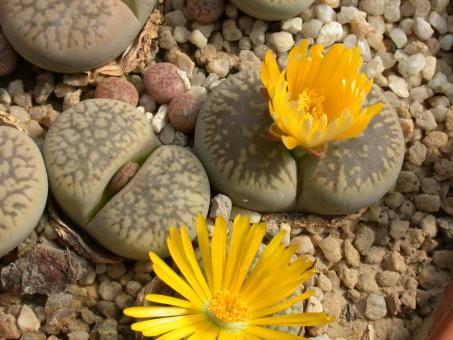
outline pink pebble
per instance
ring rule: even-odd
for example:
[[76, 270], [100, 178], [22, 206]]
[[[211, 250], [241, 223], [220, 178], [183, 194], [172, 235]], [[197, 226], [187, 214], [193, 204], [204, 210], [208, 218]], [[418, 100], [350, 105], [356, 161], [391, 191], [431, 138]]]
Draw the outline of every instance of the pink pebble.
[[146, 71], [144, 75], [144, 81], [145, 87], [149, 95], [159, 104], [165, 104], [174, 98], [184, 93], [186, 89], [183, 81], [177, 72], [177, 67], [173, 64], [163, 62], [165, 63], [157, 63], [150, 66]]
[[4, 36], [0, 30], [0, 76], [5, 76], [13, 73], [16, 68], [18, 61], [18, 55], [15, 51], [11, 46]]
[[128, 81], [122, 78], [113, 77], [105, 78], [98, 83], [95, 92], [95, 98], [100, 98], [113, 99], [125, 102], [135, 107], [138, 103], [139, 97], [138, 92], [134, 85]]
[[224, 0], [187, 0], [186, 10], [189, 16], [194, 20], [199, 22], [203, 24], [208, 24], [212, 23], [218, 19], [223, 14], [224, 8]]
[[189, 134], [193, 133], [195, 126], [199, 110], [200, 110], [202, 102], [197, 98], [188, 93], [186, 93], [173, 99], [169, 104], [168, 117], [171, 123], [175, 129], [184, 133]]

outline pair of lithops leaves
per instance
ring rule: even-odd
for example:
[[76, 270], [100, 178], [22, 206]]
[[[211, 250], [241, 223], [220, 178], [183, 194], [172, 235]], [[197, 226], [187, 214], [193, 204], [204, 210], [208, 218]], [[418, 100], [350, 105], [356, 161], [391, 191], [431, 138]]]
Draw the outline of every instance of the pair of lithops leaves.
[[132, 44], [153, 10], [157, 4], [157, 0], [49, 0], [43, 1], [1, 0], [0, 5], [0, 22], [3, 32], [16, 51], [20, 53], [25, 59], [38, 66], [55, 72], [72, 73], [86, 71], [108, 63], [120, 55]]
[[236, 205], [264, 212], [286, 212], [293, 211], [314, 213], [324, 215], [336, 215], [347, 214], [374, 203], [390, 190], [396, 181], [403, 162], [405, 145], [400, 125], [394, 109], [387, 104], [378, 88], [374, 87], [368, 97], [368, 105], [384, 100], [384, 109], [372, 120], [364, 133], [360, 137], [330, 143], [324, 156], [320, 158], [307, 155], [301, 159], [295, 159], [280, 141], [271, 141], [266, 138], [266, 132], [272, 122], [268, 109], [268, 101], [262, 95], [262, 87], [258, 70], [248, 70], [231, 76], [217, 87], [211, 94], [199, 113], [195, 133], [195, 149], [207, 172], [213, 187], [217, 190], [228, 195]]
[[[56, 120], [47, 133], [43, 150], [51, 191], [56, 201], [73, 224], [81, 228], [102, 245], [114, 253], [127, 258], [139, 260], [147, 260], [150, 249], [162, 256], [167, 256], [166, 240], [170, 226], [187, 225], [190, 236], [195, 237], [195, 219], [198, 214], [207, 215], [210, 199], [210, 186], [205, 170], [195, 155], [186, 147], [161, 145], [144, 114], [131, 105], [116, 100], [104, 99], [85, 100], [63, 112]], [[118, 174], [119, 169], [130, 171], [130, 162], [139, 163], [140, 167], [135, 175], [120, 191], [111, 189], [112, 180], [117, 185], [125, 177], [132, 177], [127, 173]]]

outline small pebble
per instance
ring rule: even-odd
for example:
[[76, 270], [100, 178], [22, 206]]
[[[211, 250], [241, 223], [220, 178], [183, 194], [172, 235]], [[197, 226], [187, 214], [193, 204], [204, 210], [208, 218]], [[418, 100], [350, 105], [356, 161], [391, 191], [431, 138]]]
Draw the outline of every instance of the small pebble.
[[414, 30], [415, 35], [423, 41], [430, 39], [434, 32], [434, 31], [430, 24], [424, 19], [420, 17], [416, 17], [414, 20], [413, 30]]
[[28, 305], [24, 304], [21, 309], [19, 315], [17, 319], [17, 324], [20, 330], [24, 332], [35, 332], [39, 330], [41, 323], [39, 319], [37, 317], [34, 312]]
[[386, 316], [387, 312], [387, 308], [386, 304], [385, 299], [382, 295], [371, 293], [366, 300], [365, 315], [369, 320], [377, 320], [381, 319]]
[[201, 107], [202, 103], [199, 98], [196, 97], [189, 93], [185, 93], [173, 99], [170, 103], [168, 107], [168, 118], [170, 122], [176, 130], [189, 134], [193, 133], [198, 113]]
[[318, 245], [322, 251], [324, 255], [329, 262], [335, 263], [339, 262], [342, 258], [341, 250], [340, 245], [338, 240], [330, 236], [321, 240]]
[[290, 33], [283, 31], [279, 32], [271, 33], [268, 36], [268, 42], [279, 54], [282, 53], [288, 52], [294, 45], [294, 41], [293, 37]]
[[175, 97], [184, 93], [186, 89], [185, 85], [179, 74], [176, 66], [169, 63], [157, 63], [150, 66], [146, 71], [144, 75], [144, 81], [145, 87], [148, 93], [154, 100], [160, 104], [165, 104]]
[[212, 23], [218, 19], [223, 14], [224, 8], [224, 0], [187, 0], [186, 7], [187, 14], [194, 20], [199, 22], [203, 24], [208, 24]]
[[230, 218], [232, 207], [232, 203], [231, 199], [227, 196], [222, 194], [218, 194], [211, 199], [211, 204], [209, 212], [209, 217], [215, 219], [216, 216], [222, 216], [227, 222]]
[[190, 42], [200, 49], [206, 46], [208, 41], [206, 37], [197, 29], [195, 29], [191, 34], [189, 38]]
[[95, 92], [95, 98], [102, 98], [113, 99], [125, 102], [135, 107], [137, 106], [139, 98], [138, 92], [135, 86], [131, 83], [125, 79], [116, 77], [109, 77], [103, 79], [97, 84]]

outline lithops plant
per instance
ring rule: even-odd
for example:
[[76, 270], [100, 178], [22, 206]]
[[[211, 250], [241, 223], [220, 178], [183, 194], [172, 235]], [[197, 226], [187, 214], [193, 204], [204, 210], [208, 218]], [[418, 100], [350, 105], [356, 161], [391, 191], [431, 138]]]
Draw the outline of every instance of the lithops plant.
[[248, 1], [240, 0], [230, 0], [240, 10], [253, 17], [264, 20], [282, 20], [290, 18], [300, 13], [314, 2], [314, 0], [246, 0]]
[[[192, 220], [198, 213], [206, 216], [209, 205], [210, 193], [208, 178], [201, 164], [193, 154], [184, 148], [175, 146], [167, 147], [161, 146], [144, 114], [127, 103], [109, 99], [91, 99], [73, 106], [60, 115], [49, 130], [44, 143], [44, 154], [52, 192], [58, 203], [71, 220], [86, 231], [112, 252], [131, 259], [146, 259], [149, 249], [161, 253], [168, 226], [181, 224], [194, 225]], [[112, 179], [119, 178], [118, 169], [128, 169], [123, 166], [129, 162], [137, 162], [143, 164], [136, 174], [120, 191], [113, 195], [109, 185]]]
[[18, 55], [14, 50], [0, 30], [0, 77], [8, 75], [12, 73], [16, 68], [18, 61]]
[[48, 187], [46, 171], [40, 150], [33, 141], [25, 133], [10, 127], [0, 126], [0, 257], [12, 250], [30, 234], [38, 222], [46, 205]]
[[261, 86], [258, 72], [241, 72], [229, 78], [216, 87], [199, 113], [196, 126], [194, 145], [198, 155], [210, 177], [211, 184], [219, 191], [228, 195], [237, 205], [259, 211], [285, 211], [294, 205], [296, 199], [297, 177], [297, 169], [296, 162], [281, 144], [266, 140], [266, 130], [272, 121], [267, 110], [267, 104], [260, 92]]
[[[395, 182], [401, 168], [404, 155], [404, 141], [396, 114], [386, 103], [382, 112], [373, 119], [368, 128], [360, 137], [347, 140], [330, 143], [326, 153], [320, 159], [307, 155], [300, 161], [296, 161], [282, 143], [269, 141], [265, 133], [272, 121], [268, 111], [268, 101], [264, 98], [258, 69], [244, 71], [229, 77], [213, 91], [199, 113], [195, 134], [195, 147], [215, 189], [230, 196], [236, 205], [265, 212], [278, 211], [306, 211], [325, 215], [346, 214], [366, 206], [382, 197]], [[376, 88], [369, 96], [370, 103], [383, 98]]]
[[149, 15], [156, 4], [156, 0], [100, 0], [96, 1], [88, 0], [54, 0], [38, 1], [16, 0], [1, 0], [0, 5], [0, 24], [5, 35], [17, 51], [26, 59], [37, 66], [53, 71], [67, 73], [86, 71], [102, 65], [119, 56], [133, 41], [143, 26]]

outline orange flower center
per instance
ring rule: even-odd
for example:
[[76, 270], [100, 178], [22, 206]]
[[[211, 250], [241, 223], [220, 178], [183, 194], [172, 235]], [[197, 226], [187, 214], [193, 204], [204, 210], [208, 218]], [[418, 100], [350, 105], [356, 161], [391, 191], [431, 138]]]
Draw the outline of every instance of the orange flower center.
[[208, 309], [215, 317], [224, 322], [238, 322], [247, 320], [249, 313], [249, 308], [247, 304], [242, 295], [235, 293], [229, 291], [224, 289], [225, 290], [218, 291], [213, 297], [209, 304]]
[[297, 109], [303, 112], [310, 113], [314, 118], [319, 119], [324, 112], [323, 103], [325, 100], [325, 96], [321, 94], [315, 90], [311, 89], [304, 89], [299, 95], [297, 101]]

